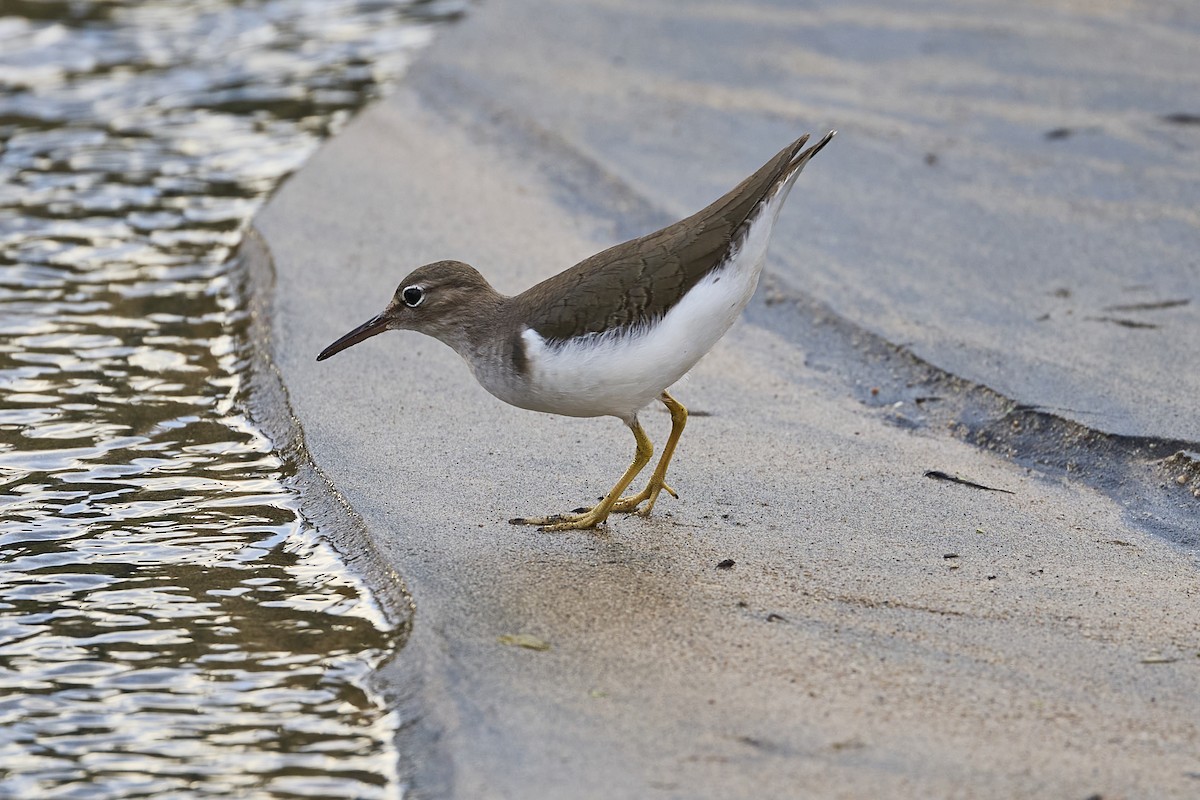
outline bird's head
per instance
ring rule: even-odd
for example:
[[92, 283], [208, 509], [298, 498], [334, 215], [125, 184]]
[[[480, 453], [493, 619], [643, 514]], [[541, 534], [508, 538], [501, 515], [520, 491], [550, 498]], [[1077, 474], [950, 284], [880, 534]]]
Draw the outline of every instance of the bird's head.
[[503, 299], [474, 267], [458, 261], [439, 261], [417, 268], [400, 283], [384, 311], [336, 340], [318, 355], [317, 361], [326, 359], [345, 349], [386, 330], [412, 330], [432, 336], [459, 350], [471, 337], [473, 326]]

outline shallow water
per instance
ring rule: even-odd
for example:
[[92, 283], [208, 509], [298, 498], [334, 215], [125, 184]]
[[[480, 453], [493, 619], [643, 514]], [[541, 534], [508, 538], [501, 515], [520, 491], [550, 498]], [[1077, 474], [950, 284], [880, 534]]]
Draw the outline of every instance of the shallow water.
[[0, 797], [391, 797], [400, 794], [392, 741], [397, 721], [369, 687], [369, 675], [399, 644], [405, 620], [388, 612], [298, 511], [293, 464], [275, 450], [248, 414], [247, 314], [231, 252], [266, 195], [351, 113], [398, 76], [438, 22], [457, 13], [453, 6], [318, 0], [113, 2], [0, 0]]

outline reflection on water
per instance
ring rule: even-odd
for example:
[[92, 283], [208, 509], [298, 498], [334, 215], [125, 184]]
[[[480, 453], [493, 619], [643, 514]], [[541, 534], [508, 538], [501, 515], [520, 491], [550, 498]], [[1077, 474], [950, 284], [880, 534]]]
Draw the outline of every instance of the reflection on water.
[[444, 5], [314, 0], [0, 1], [0, 797], [387, 797], [399, 794], [391, 742], [396, 722], [366, 687], [372, 668], [397, 646], [398, 628], [300, 514], [288, 483], [292, 470], [246, 415], [245, 307], [229, 257], [251, 213], [328, 132], [401, 70], [437, 19], [454, 13]]

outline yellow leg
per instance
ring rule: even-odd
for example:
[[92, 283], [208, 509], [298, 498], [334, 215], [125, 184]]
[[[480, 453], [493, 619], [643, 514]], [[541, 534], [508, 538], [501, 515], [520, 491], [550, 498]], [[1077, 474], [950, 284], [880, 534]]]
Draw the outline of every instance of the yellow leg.
[[[678, 498], [677, 493], [665, 484], [665, 476], [679, 439], [687, 422], [688, 413], [685, 407], [664, 390], [660, 399], [670, 412], [672, 420], [672, 429], [660, 459], [646, 487], [638, 494], [622, 498], [613, 505], [611, 511], [622, 513], [636, 512], [642, 516], [649, 516], [660, 492], [664, 490], [673, 497]], [[638, 508], [644, 502], [644, 507]]]
[[537, 525], [546, 531], [556, 531], [594, 528], [605, 521], [617, 500], [637, 475], [649, 461], [653, 453], [653, 445], [635, 417], [630, 426], [636, 441], [636, 450], [634, 460], [613, 488], [599, 505], [582, 513], [553, 515], [539, 518], [517, 518], [509, 520], [511, 524], [524, 524]]

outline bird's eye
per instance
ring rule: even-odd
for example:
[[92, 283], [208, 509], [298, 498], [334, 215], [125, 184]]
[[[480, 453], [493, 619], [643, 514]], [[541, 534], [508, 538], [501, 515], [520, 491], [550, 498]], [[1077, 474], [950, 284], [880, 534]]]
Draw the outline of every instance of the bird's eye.
[[404, 288], [402, 292], [402, 298], [405, 304], [409, 307], [417, 307], [425, 300], [425, 292], [423, 288], [414, 285]]

